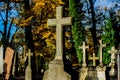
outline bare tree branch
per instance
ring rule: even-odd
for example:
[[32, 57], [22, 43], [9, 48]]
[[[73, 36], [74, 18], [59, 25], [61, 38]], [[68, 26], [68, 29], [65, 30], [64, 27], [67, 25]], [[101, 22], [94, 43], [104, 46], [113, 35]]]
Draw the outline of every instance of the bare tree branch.
[[0, 11], [0, 15], [3, 21], [5, 22], [5, 21]]

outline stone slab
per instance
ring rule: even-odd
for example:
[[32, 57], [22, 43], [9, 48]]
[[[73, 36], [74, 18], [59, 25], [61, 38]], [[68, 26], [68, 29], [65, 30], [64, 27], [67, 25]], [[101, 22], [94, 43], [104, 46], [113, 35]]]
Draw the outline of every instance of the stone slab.
[[67, 73], [64, 71], [64, 66], [62, 60], [55, 60], [51, 61], [49, 65], [49, 69], [46, 71], [45, 71], [44, 75], [43, 80], [71, 80], [71, 76]]
[[4, 64], [3, 59], [3, 47], [1, 45], [0, 50], [0, 74], [3, 73], [3, 62]]
[[32, 80], [32, 75], [31, 68], [28, 66], [27, 65], [25, 72], [25, 80]]

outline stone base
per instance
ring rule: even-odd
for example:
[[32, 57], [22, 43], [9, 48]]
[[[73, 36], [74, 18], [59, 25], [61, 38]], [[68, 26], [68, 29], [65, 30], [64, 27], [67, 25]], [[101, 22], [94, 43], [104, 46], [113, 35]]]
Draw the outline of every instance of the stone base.
[[96, 67], [98, 80], [106, 80], [106, 74], [105, 76], [106, 67], [104, 66], [102, 67], [98, 66]]
[[32, 80], [32, 75], [31, 68], [28, 66], [27, 65], [25, 72], [25, 80]]
[[51, 61], [49, 65], [49, 69], [46, 71], [45, 72], [43, 78], [43, 80], [71, 80], [71, 76], [67, 73], [64, 71], [64, 67], [63, 62], [62, 60], [54, 60], [52, 61]]
[[88, 72], [88, 68], [87, 67], [83, 67], [80, 69], [79, 80], [85, 80], [86, 77]]

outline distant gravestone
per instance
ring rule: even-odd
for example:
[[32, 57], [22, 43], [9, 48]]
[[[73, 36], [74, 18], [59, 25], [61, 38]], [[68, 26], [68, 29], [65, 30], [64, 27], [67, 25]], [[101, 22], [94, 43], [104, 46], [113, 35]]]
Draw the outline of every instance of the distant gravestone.
[[93, 61], [93, 66], [96, 66], [96, 60], [99, 60], [99, 58], [95, 56], [95, 53], [93, 51], [93, 57], [88, 57], [90, 58], [88, 59]]
[[10, 73], [12, 61], [14, 53], [14, 50], [9, 47], [7, 47], [6, 50], [5, 55], [5, 59], [4, 63], [5, 67], [4, 66], [6, 74], [5, 76], [5, 80], [8, 80], [10, 76]]
[[63, 14], [62, 16], [63, 12], [63, 8], [64, 7], [60, 6], [56, 8], [56, 19], [48, 19], [48, 26], [56, 26], [56, 52], [55, 59], [54, 60], [50, 62], [49, 67], [50, 68], [46, 71], [45, 71], [44, 75], [43, 80], [71, 80], [71, 78], [69, 74], [64, 71], [64, 67], [62, 58], [63, 50], [63, 28], [61, 28], [65, 25], [71, 25], [71, 17], [63, 18]]
[[106, 80], [106, 75], [105, 74], [106, 70], [106, 66], [104, 66], [102, 67], [98, 66], [96, 67], [98, 80]]
[[25, 55], [28, 56], [28, 64], [25, 71], [25, 80], [32, 80], [32, 76], [31, 63], [31, 57], [32, 55], [30, 49], [29, 49], [27, 54]]
[[85, 80], [88, 73], [88, 68], [85, 66], [87, 66], [86, 63], [86, 49], [90, 47], [89, 46], [85, 46], [85, 42], [83, 42], [83, 45], [79, 47], [79, 49], [83, 49], [83, 61], [82, 68], [78, 71], [80, 72], [79, 75], [79, 80]]
[[3, 73], [3, 63], [4, 65], [3, 58], [3, 46], [1, 46], [0, 49], [0, 74]]
[[102, 48], [107, 46], [105, 45], [107, 44], [102, 44], [102, 40], [99, 40], [100, 46], [100, 66], [103, 66], [102, 59], [103, 58], [102, 55]]
[[111, 48], [112, 49], [107, 52], [111, 54], [111, 61], [109, 65], [111, 68], [110, 72], [109, 70], [109, 75], [111, 76], [115, 76], [117, 72], [116, 72], [115, 68], [116, 60], [116, 55], [117, 51], [114, 46]]
[[85, 46], [85, 42], [83, 42], [83, 46], [80, 46], [79, 49], [83, 49], [83, 62], [82, 66], [85, 67], [86, 67], [86, 49], [90, 47], [89, 46]]

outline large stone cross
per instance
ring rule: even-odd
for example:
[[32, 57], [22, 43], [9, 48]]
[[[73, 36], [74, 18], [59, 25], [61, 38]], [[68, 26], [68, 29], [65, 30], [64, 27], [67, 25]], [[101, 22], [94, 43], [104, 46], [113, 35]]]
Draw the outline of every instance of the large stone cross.
[[28, 66], [31, 67], [31, 56], [33, 56], [33, 54], [31, 54], [31, 50], [29, 49], [27, 54], [25, 55], [28, 56]]
[[56, 8], [56, 19], [48, 19], [48, 24], [47, 22], [48, 26], [56, 26], [56, 54], [55, 59], [59, 59], [62, 60], [63, 46], [63, 30], [62, 26], [67, 25], [71, 25], [72, 23], [71, 24], [72, 17], [69, 17], [63, 18], [63, 7], [61, 6], [57, 7]]
[[99, 58], [95, 56], [95, 53], [93, 53], [93, 57], [89, 57], [89, 60], [93, 60], [93, 66], [96, 66], [96, 60], [99, 60]]
[[85, 68], [86, 64], [86, 52], [85, 52], [88, 47], [89, 49], [89, 46], [85, 46], [85, 42], [83, 42], [83, 46], [80, 46], [79, 49], [83, 49], [83, 62], [82, 66], [84, 66]]
[[114, 62], [115, 60], [115, 55], [117, 51], [114, 46], [111, 48], [112, 49], [107, 52], [111, 54], [111, 62]]
[[107, 46], [105, 45], [107, 44], [102, 44], [102, 40], [99, 40], [100, 46], [100, 65], [103, 65], [102, 60], [102, 48]]

